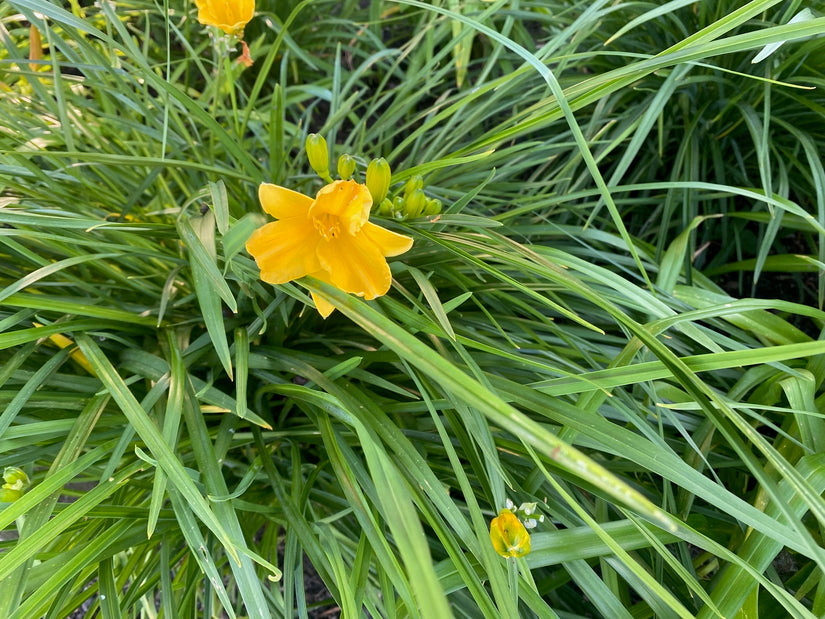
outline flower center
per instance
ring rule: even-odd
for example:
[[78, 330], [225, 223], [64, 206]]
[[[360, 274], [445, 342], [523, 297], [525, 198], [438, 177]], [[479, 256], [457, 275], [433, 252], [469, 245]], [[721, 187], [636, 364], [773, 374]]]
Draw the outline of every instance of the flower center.
[[340, 234], [340, 224], [339, 217], [328, 212], [323, 212], [312, 217], [314, 227], [323, 238], [328, 241], [332, 239], [337, 238]]

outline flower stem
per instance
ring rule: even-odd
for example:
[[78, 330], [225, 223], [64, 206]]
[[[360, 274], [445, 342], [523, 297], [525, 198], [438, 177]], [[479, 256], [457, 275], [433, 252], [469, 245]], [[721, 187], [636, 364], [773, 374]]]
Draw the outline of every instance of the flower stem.
[[508, 572], [508, 576], [510, 587], [516, 607], [518, 607], [519, 596], [518, 595], [518, 579], [519, 577], [517, 561], [515, 558], [511, 557], [506, 560]]

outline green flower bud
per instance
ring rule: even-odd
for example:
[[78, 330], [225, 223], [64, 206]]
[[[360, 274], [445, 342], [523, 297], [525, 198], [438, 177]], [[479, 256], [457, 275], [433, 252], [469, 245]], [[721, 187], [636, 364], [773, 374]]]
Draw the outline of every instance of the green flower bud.
[[326, 180], [329, 178], [329, 157], [327, 144], [325, 139], [321, 135], [312, 133], [307, 136], [305, 147], [310, 165], [320, 176]]
[[405, 185], [404, 192], [405, 198], [408, 198], [411, 194], [417, 190], [423, 189], [423, 178], [419, 175], [415, 175], [409, 179]]
[[428, 199], [422, 215], [429, 216], [437, 215], [441, 212], [442, 208], [442, 202], [438, 199]]
[[22, 491], [8, 489], [4, 487], [0, 487], [0, 503], [10, 503], [15, 501], [22, 497], [23, 493]]
[[373, 199], [373, 205], [380, 204], [387, 195], [389, 187], [391, 183], [391, 170], [387, 161], [383, 158], [372, 160], [368, 166], [366, 174], [366, 184]]
[[404, 199], [400, 196], [393, 197], [391, 213], [394, 218], [400, 220], [405, 218], [405, 203]]
[[386, 197], [380, 204], [377, 212], [380, 216], [387, 217], [392, 216], [393, 210], [393, 204], [391, 200]]
[[355, 171], [356, 167], [356, 162], [354, 158], [348, 154], [344, 154], [339, 157], [337, 167], [338, 174], [341, 180], [349, 180]]
[[25, 472], [20, 468], [11, 466], [4, 469], [3, 476], [4, 483], [0, 488], [0, 502], [11, 502], [15, 501], [21, 497], [29, 486], [29, 479]]
[[427, 204], [427, 198], [423, 191], [419, 188], [415, 188], [406, 198], [405, 213], [408, 218], [415, 218], [420, 216], [423, 212]]

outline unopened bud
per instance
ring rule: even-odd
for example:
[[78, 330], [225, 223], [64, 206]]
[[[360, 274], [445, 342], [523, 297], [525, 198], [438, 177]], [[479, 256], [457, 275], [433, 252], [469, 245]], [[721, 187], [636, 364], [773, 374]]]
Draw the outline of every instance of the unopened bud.
[[344, 154], [339, 157], [337, 167], [338, 174], [341, 180], [349, 180], [355, 171], [356, 167], [356, 162], [354, 158], [348, 154]]
[[423, 189], [423, 178], [419, 175], [415, 175], [409, 179], [405, 185], [404, 191], [405, 197], [409, 197], [414, 191]]
[[11, 502], [15, 501], [21, 497], [29, 486], [29, 479], [26, 473], [21, 469], [17, 467], [10, 466], [5, 468], [3, 474], [3, 481], [5, 482], [0, 488], [0, 502]]
[[392, 203], [392, 216], [396, 219], [401, 220], [405, 218], [405, 202], [402, 196], [394, 196]]
[[490, 531], [491, 542], [497, 553], [506, 558], [516, 558], [526, 556], [531, 551], [531, 542], [529, 532], [513, 512], [505, 508], [500, 511], [498, 516], [492, 520]]
[[373, 199], [373, 205], [381, 203], [387, 195], [391, 181], [391, 170], [387, 161], [383, 158], [372, 160], [368, 166], [366, 173], [366, 184]]
[[392, 216], [393, 210], [393, 204], [391, 200], [386, 197], [380, 204], [377, 212], [380, 216], [384, 217], [388, 217]]
[[442, 208], [442, 202], [438, 199], [432, 198], [434, 199], [428, 199], [422, 215], [429, 216], [437, 215], [441, 212]]
[[[34, 61], [43, 60], [43, 50], [42, 39], [39, 31], [34, 25], [30, 25], [30, 43], [29, 47], [30, 53], [29, 59]], [[41, 67], [37, 62], [29, 63], [29, 68], [33, 71], [38, 71]]]
[[427, 203], [427, 197], [421, 189], [414, 189], [406, 198], [405, 213], [408, 218], [414, 218], [418, 217], [422, 214]]
[[307, 137], [305, 146], [310, 165], [320, 176], [326, 180], [329, 176], [329, 157], [327, 144], [322, 135], [311, 133]]

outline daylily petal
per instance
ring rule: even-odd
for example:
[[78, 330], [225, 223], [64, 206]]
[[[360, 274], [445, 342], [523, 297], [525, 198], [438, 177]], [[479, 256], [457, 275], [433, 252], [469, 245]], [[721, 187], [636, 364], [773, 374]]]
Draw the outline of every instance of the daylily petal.
[[261, 271], [261, 279], [271, 284], [281, 284], [320, 270], [322, 266], [318, 259], [315, 248], [321, 241], [309, 219], [292, 217], [267, 224], [252, 234], [246, 244], [246, 249], [255, 259]]
[[311, 296], [315, 304], [317, 311], [321, 314], [322, 318], [326, 318], [337, 308], [321, 296], [311, 291]]
[[382, 295], [388, 291], [391, 283], [391, 274], [389, 266], [376, 245], [359, 236], [343, 235], [328, 242], [320, 243], [317, 247], [317, 254], [322, 267], [329, 275], [329, 282], [343, 291], [356, 294], [370, 300]]
[[374, 224], [370, 222], [366, 222], [362, 228], [361, 233], [378, 247], [382, 255], [389, 257], [401, 254], [409, 250], [413, 243], [413, 239], [409, 237], [393, 232]]
[[259, 199], [263, 209], [268, 213], [277, 219], [282, 219], [301, 216], [306, 217], [310, 208], [313, 203], [313, 199], [309, 197], [299, 193], [274, 184], [265, 183], [260, 185], [259, 190]]
[[[326, 319], [336, 308], [332, 303], [326, 300], [326, 298], [321, 295], [311, 291], [310, 294], [316, 306], [317, 311], [321, 314], [322, 318]], [[329, 273], [323, 270], [321, 270], [316, 272], [307, 274], [313, 277], [320, 280], [333, 285], [331, 281]]]
[[323, 187], [317, 194], [310, 215], [314, 217], [320, 217], [327, 214], [337, 217], [342, 225], [340, 231], [355, 235], [367, 221], [372, 204], [372, 198], [367, 187], [352, 180], [336, 181]]

